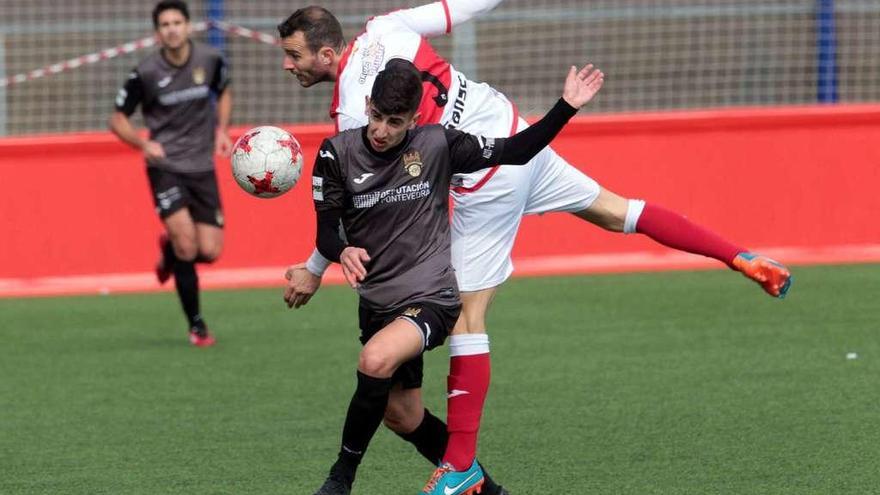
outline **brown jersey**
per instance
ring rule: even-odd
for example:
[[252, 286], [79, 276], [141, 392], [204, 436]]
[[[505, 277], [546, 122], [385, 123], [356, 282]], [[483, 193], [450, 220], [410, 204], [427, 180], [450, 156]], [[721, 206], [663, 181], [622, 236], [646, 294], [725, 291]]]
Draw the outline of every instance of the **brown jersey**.
[[435, 125], [410, 130], [400, 146], [383, 153], [374, 152], [366, 141], [365, 128], [346, 131], [322, 142], [313, 173], [313, 196], [317, 211], [337, 209], [342, 211], [341, 220], [346, 244], [366, 249], [371, 259], [367, 266], [367, 275], [359, 290], [363, 302], [374, 310], [389, 309], [418, 301], [457, 305], [459, 297], [454, 270], [451, 264], [448, 194], [451, 177], [456, 173], [465, 173], [491, 166], [501, 148], [493, 139], [480, 138]]
[[129, 117], [141, 105], [145, 123], [150, 132], [150, 139], [161, 143], [167, 155], [166, 159], [148, 163], [149, 166], [180, 173], [191, 173], [209, 171], [214, 168], [213, 155], [216, 121], [216, 100], [229, 84], [228, 67], [219, 51], [209, 46], [192, 41], [190, 56], [181, 67], [170, 64], [159, 50], [143, 59], [131, 73], [116, 97], [116, 109]]

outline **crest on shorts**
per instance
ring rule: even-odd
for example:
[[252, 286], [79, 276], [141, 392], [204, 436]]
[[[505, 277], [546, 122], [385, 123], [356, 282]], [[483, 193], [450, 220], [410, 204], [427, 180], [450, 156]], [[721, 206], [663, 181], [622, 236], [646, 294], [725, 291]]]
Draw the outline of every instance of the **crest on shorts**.
[[201, 67], [197, 67], [192, 71], [193, 77], [193, 82], [197, 85], [201, 85], [205, 83], [205, 78], [206, 76], [205, 69]]
[[415, 150], [404, 152], [403, 157], [404, 167], [408, 174], [414, 177], [418, 177], [422, 171], [422, 160], [419, 151]]
[[403, 316], [405, 316], [413, 318], [418, 317], [422, 310], [422, 308], [413, 307], [409, 307], [403, 312]]

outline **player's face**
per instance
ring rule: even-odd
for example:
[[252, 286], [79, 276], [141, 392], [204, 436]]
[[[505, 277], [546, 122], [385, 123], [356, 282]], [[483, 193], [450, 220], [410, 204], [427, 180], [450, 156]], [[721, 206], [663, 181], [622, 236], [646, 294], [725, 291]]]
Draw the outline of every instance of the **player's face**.
[[383, 152], [393, 148], [402, 142], [406, 135], [406, 131], [416, 126], [418, 116], [418, 112], [403, 114], [395, 114], [389, 115], [381, 113], [372, 106], [368, 104], [367, 110], [369, 119], [367, 134], [370, 144], [375, 151]]
[[191, 26], [189, 22], [179, 10], [173, 9], [169, 9], [162, 12], [158, 17], [158, 26], [156, 30], [161, 44], [167, 49], [173, 50], [181, 48], [188, 42]]
[[302, 87], [309, 87], [317, 83], [329, 80], [329, 73], [330, 67], [326, 59], [322, 60], [318, 53], [311, 51], [306, 41], [305, 36], [302, 31], [296, 31], [295, 33], [281, 40], [281, 46], [285, 54], [283, 62], [283, 68], [296, 77]]

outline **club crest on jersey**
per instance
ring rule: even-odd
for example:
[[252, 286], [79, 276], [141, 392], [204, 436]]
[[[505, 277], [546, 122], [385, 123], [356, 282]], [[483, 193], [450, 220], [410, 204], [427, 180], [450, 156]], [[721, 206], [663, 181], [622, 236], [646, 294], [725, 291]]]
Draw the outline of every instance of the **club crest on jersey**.
[[408, 151], [403, 154], [404, 169], [413, 177], [418, 177], [422, 171], [422, 160], [419, 151], [415, 150]]
[[413, 307], [409, 307], [403, 312], [403, 316], [405, 316], [413, 318], [418, 317], [422, 310], [421, 308]]
[[196, 85], [200, 85], [205, 83], [205, 79], [206, 75], [204, 68], [200, 67], [196, 67], [192, 72], [193, 76], [193, 81]]

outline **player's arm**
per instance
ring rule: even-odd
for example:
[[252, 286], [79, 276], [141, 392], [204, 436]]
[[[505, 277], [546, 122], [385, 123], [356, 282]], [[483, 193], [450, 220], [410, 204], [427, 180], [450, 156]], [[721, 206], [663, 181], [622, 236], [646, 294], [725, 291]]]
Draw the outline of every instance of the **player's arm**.
[[338, 228], [344, 205], [344, 192], [342, 188], [335, 150], [330, 142], [325, 139], [320, 148], [313, 168], [312, 183], [313, 200], [316, 213], [317, 223], [316, 248], [307, 262], [291, 265], [284, 274], [288, 282], [284, 294], [284, 300], [290, 308], [298, 308], [306, 304], [319, 288], [323, 274], [332, 261], [321, 254], [321, 250], [337, 261], [345, 246], [339, 234]]
[[316, 214], [317, 225], [316, 232], [316, 247], [319, 253], [326, 259], [332, 262], [340, 262], [340, 256], [346, 245], [339, 233], [339, 227], [345, 208], [345, 191], [337, 154], [334, 147], [328, 140], [324, 140], [321, 145], [313, 167], [312, 180], [313, 201]]
[[133, 126], [129, 119], [134, 112], [141, 101], [143, 92], [140, 77], [137, 71], [133, 70], [128, 76], [127, 80], [117, 94], [115, 102], [115, 109], [110, 118], [108, 124], [110, 129], [120, 140], [133, 147], [142, 150], [147, 140], [143, 138]]
[[143, 138], [139, 131], [131, 124], [130, 117], [141, 102], [143, 95], [143, 85], [137, 70], [133, 70], [123, 86], [118, 92], [115, 103], [115, 109], [110, 118], [108, 124], [111, 131], [123, 142], [143, 152], [147, 160], [161, 159], [165, 157], [164, 149], [159, 143]]
[[330, 142], [326, 139], [320, 148], [313, 172], [313, 198], [316, 210], [317, 228], [316, 247], [321, 256], [327, 260], [340, 263], [347, 281], [355, 289], [366, 276], [365, 264], [370, 260], [368, 253], [362, 248], [348, 245], [341, 234], [341, 219], [345, 209], [345, 197], [344, 180], [341, 173], [341, 165], [338, 161], [338, 155]]
[[218, 62], [212, 82], [211, 89], [217, 97], [217, 126], [215, 132], [215, 153], [224, 156], [230, 156], [232, 148], [232, 143], [229, 133], [229, 125], [231, 118], [233, 100], [232, 99], [232, 92], [229, 87], [230, 83], [228, 65], [224, 57], [220, 56]]
[[500, 4], [502, 0], [443, 0], [415, 8], [399, 10], [388, 14], [388, 17], [404, 25], [411, 30], [425, 37], [434, 37], [450, 33], [453, 27], [468, 21], [473, 18], [488, 12]]
[[593, 65], [588, 65], [579, 71], [572, 67], [566, 80], [562, 98], [554, 106], [542, 119], [535, 124], [509, 138], [487, 138], [474, 136], [452, 129], [445, 130], [454, 172], [471, 172], [499, 164], [516, 165], [526, 164], [551, 142], [578, 110], [593, 98], [603, 84], [604, 76], [600, 70], [593, 70]]

